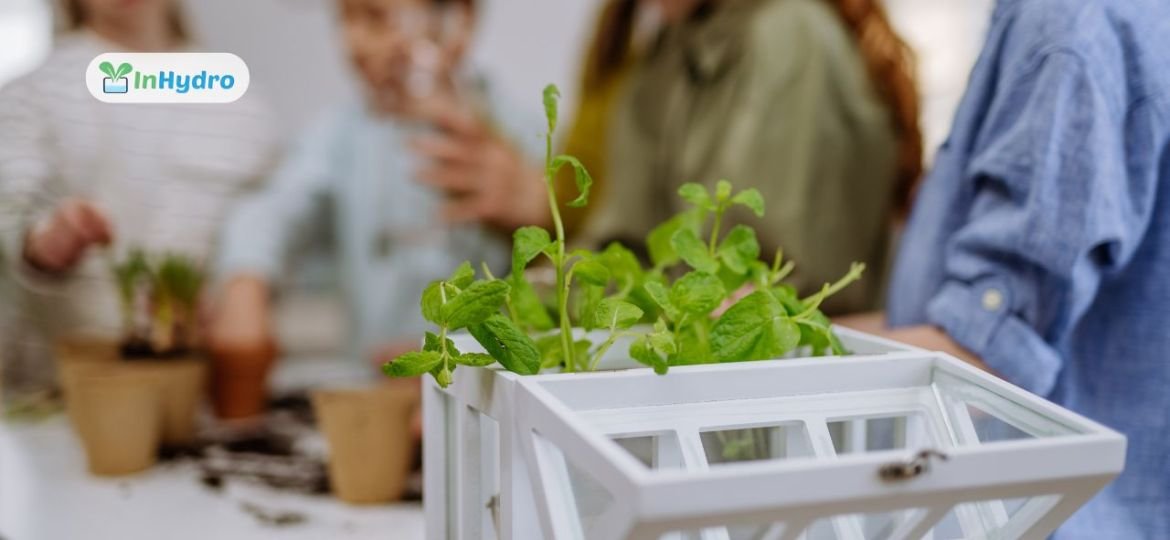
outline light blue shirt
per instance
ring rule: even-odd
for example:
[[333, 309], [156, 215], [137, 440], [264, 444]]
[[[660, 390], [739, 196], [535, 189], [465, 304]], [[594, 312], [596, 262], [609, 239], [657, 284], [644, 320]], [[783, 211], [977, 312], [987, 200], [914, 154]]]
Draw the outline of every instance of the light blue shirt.
[[[339, 260], [340, 279], [351, 313], [352, 354], [368, 355], [379, 346], [398, 339], [419, 339], [428, 325], [420, 315], [419, 298], [427, 283], [449, 275], [462, 261], [485, 262], [496, 272], [507, 272], [509, 241], [504, 237], [476, 226], [452, 228], [441, 223], [438, 213], [444, 195], [415, 179], [423, 163], [407, 146], [411, 138], [425, 133], [428, 128], [371, 116], [361, 104], [353, 103], [339, 107], [320, 120], [294, 145], [265, 188], [239, 204], [225, 228], [218, 267], [221, 277], [247, 273], [275, 279], [285, 273], [287, 252], [297, 239], [328, 231]], [[539, 137], [515, 137], [517, 143], [539, 143]], [[524, 128], [536, 134], [541, 124], [529, 123]], [[500, 114], [497, 119], [503, 123], [516, 116]], [[529, 144], [528, 156], [539, 151]]]
[[1120, 477], [1057, 531], [1057, 539], [1170, 539], [1170, 45], [1170, 3], [1165, 0], [1000, 0], [983, 54], [975, 68], [951, 134], [921, 192], [902, 244], [890, 293], [889, 319], [893, 325], [934, 324], [1011, 382], [1123, 432], [1128, 438], [1127, 466]]

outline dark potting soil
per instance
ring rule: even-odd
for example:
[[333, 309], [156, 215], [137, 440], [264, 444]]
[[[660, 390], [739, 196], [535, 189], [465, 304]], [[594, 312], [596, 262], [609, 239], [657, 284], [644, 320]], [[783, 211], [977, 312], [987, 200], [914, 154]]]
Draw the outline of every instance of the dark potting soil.
[[[306, 391], [275, 396], [268, 404], [268, 409], [262, 422], [246, 430], [221, 433], [190, 445], [165, 448], [159, 454], [163, 462], [195, 462], [201, 472], [197, 480], [204, 488], [216, 493], [222, 493], [229, 481], [241, 480], [259, 483], [276, 490], [322, 495], [331, 493], [324, 456], [310, 454], [298, 449], [298, 441], [316, 435], [315, 421], [310, 400]], [[404, 500], [421, 501], [421, 482], [412, 481]], [[417, 452], [412, 471], [421, 472], [421, 452]]]
[[177, 347], [165, 350], [156, 350], [148, 340], [136, 339], [130, 339], [122, 342], [119, 348], [121, 354], [123, 358], [129, 361], [162, 360], [178, 358], [189, 355], [192, 351], [189, 347]]

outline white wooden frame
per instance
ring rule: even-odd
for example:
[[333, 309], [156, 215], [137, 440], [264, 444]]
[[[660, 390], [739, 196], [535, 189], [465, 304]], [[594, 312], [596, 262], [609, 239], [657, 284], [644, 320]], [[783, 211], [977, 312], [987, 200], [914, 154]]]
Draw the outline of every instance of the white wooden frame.
[[[797, 540], [814, 520], [830, 518], [837, 539], [864, 539], [856, 514], [899, 511], [899, 526], [889, 538], [923, 538], [957, 504], [955, 512], [965, 532], [997, 528], [1003, 538], [1043, 538], [1117, 474], [1124, 463], [1124, 437], [944, 355], [915, 350], [843, 330], [843, 337], [859, 355], [841, 359], [809, 359], [676, 368], [664, 378], [646, 369], [525, 377], [494, 370], [458, 370], [455, 384], [445, 391], [429, 383], [425, 391], [427, 535], [429, 539], [553, 539], [720, 540], [728, 538], [725, 525], [774, 523], [768, 538]], [[951, 458], [920, 478], [894, 485], [876, 476], [880, 466], [907, 458], [904, 451], [836, 455], [826, 422], [848, 418], [844, 447], [864, 443], [865, 418], [916, 411], [932, 437], [911, 443], [944, 450]], [[806, 427], [814, 458], [708, 466], [698, 434], [702, 429], [768, 426], [793, 422]], [[618, 501], [587, 536], [577, 518], [565, 460], [586, 471]], [[677, 469], [649, 469], [610, 438], [654, 433], [676, 433], [678, 445], [658, 445], [659, 458], [683, 465]], [[971, 403], [1039, 438], [979, 445], [965, 403]], [[1034, 497], [1010, 519], [999, 499]], [[801, 486], [800, 490], [776, 490], [776, 485]], [[494, 515], [486, 506], [498, 492]], [[675, 532], [703, 529], [695, 535]]]

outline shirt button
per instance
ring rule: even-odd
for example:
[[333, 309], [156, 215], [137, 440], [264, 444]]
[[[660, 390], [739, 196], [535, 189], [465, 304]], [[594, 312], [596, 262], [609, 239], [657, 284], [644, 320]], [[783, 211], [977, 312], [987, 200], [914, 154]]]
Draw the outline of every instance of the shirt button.
[[982, 305], [985, 310], [990, 311], [997, 311], [1002, 307], [1004, 299], [1003, 294], [999, 289], [992, 288], [984, 291], [982, 298]]

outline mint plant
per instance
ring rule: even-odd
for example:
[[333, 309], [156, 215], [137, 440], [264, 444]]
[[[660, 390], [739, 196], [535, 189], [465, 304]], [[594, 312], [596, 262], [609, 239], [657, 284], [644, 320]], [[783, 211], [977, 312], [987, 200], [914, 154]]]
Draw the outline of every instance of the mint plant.
[[[578, 197], [568, 204], [576, 208], [587, 205], [592, 179], [583, 165], [571, 155], [553, 156], [552, 138], [557, 126], [559, 90], [551, 84], [542, 93], [547, 122], [545, 162], [545, 180], [554, 231], [531, 225], [514, 231], [510, 274], [498, 280], [485, 265], [480, 279], [470, 263], [464, 263], [448, 279], [432, 282], [421, 295], [422, 316], [438, 327], [437, 333], [427, 332], [422, 350], [405, 354], [384, 366], [386, 375], [398, 377], [432, 374], [441, 387], [448, 386], [457, 365], [483, 367], [496, 363], [513, 372], [529, 376], [547, 368], [571, 372], [598, 370], [602, 358], [623, 338], [630, 339], [629, 356], [661, 374], [678, 365], [775, 359], [806, 346], [814, 355], [848, 353], [832, 331], [830, 321], [819, 309], [822, 302], [861, 277], [865, 265], [855, 264], [843, 278], [802, 299], [793, 287], [782, 282], [796, 267], [778, 250], [770, 264], [759, 259], [761, 250], [754, 229], [740, 224], [723, 231], [729, 210], [741, 206], [761, 218], [766, 210], [763, 198], [755, 188], [736, 192], [729, 181], [719, 180], [712, 191], [694, 182], [680, 187], [679, 194], [691, 207], [655, 228], [646, 239], [651, 265], [647, 269], [632, 251], [616, 242], [599, 251], [568, 250], [555, 190], [555, 176], [566, 166], [573, 168]], [[526, 276], [526, 268], [542, 258], [555, 270], [553, 297], [549, 306]], [[456, 349], [448, 334], [465, 329], [481, 344], [488, 354], [464, 353]], [[605, 336], [599, 344], [583, 337], [595, 329]], [[574, 322], [583, 332], [574, 334]]]

